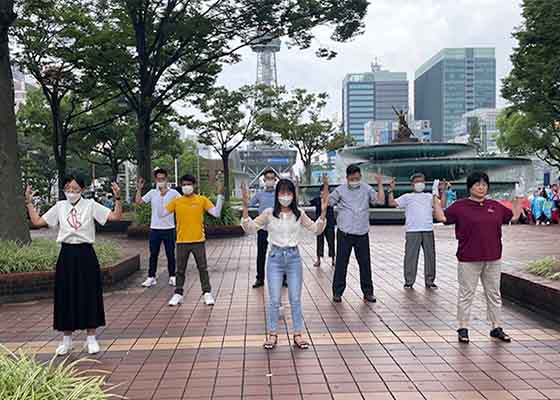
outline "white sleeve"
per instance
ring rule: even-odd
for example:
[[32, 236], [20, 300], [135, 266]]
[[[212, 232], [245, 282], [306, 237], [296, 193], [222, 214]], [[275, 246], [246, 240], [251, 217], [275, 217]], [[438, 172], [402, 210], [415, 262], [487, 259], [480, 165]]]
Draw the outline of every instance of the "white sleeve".
[[255, 234], [258, 230], [262, 229], [266, 229], [271, 217], [272, 213], [272, 209], [267, 209], [262, 213], [254, 219], [247, 217], [246, 219], [242, 218], [241, 221], [241, 225], [244, 231], [249, 234]]
[[369, 200], [370, 198], [370, 203], [376, 203], [377, 201], [377, 192], [374, 188], [370, 187], [369, 189], [370, 191]]
[[59, 223], [59, 219], [58, 210], [59, 204], [58, 202], [48, 210], [42, 217], [48, 225], [50, 228], [57, 226]]
[[398, 208], [406, 208], [408, 204], [409, 197], [408, 194], [404, 194], [396, 199], [395, 200], [398, 206]]
[[93, 202], [93, 218], [101, 225], [105, 225], [111, 211], [110, 209], [94, 201]]
[[142, 198], [143, 202], [146, 203], [151, 203], [152, 198], [154, 190], [155, 189], [150, 189]]
[[216, 205], [208, 210], [207, 212], [211, 215], [216, 218], [220, 218], [224, 200], [224, 196], [222, 195], [218, 195], [216, 203]]

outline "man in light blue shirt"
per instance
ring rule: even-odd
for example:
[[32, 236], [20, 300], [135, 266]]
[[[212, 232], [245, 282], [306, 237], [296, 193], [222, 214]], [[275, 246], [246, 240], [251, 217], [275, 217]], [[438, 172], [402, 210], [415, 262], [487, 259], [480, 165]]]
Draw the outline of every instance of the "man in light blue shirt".
[[[275, 196], [275, 187], [277, 179], [277, 173], [272, 169], [268, 169], [264, 171], [264, 176], [265, 190], [256, 193], [250, 200], [249, 207], [253, 208], [258, 207], [258, 213], [260, 214], [269, 208], [274, 208]], [[264, 286], [266, 257], [268, 245], [268, 232], [262, 228], [257, 234], [257, 271], [256, 280], [252, 288], [259, 288]]]
[[336, 188], [329, 196], [329, 205], [335, 207], [337, 215], [337, 245], [335, 271], [333, 282], [333, 301], [339, 303], [346, 286], [347, 269], [352, 249], [354, 249], [360, 272], [360, 283], [365, 302], [376, 302], [371, 273], [371, 263], [369, 243], [369, 213], [370, 203], [385, 205], [385, 198], [382, 177], [376, 175], [377, 191], [366, 183], [361, 181], [361, 169], [356, 165], [349, 165], [346, 171], [347, 183]]

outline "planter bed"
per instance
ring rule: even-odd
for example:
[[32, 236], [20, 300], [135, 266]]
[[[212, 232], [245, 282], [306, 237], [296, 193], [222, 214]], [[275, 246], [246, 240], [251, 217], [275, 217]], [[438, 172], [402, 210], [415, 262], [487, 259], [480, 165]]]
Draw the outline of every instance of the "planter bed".
[[[41, 271], [39, 272], [29, 272], [0, 274], [0, 303], [27, 301], [43, 298], [51, 296], [54, 288], [55, 271]], [[110, 287], [125, 279], [140, 269], [140, 255], [135, 255], [126, 257], [114, 264], [101, 269], [104, 288]]]

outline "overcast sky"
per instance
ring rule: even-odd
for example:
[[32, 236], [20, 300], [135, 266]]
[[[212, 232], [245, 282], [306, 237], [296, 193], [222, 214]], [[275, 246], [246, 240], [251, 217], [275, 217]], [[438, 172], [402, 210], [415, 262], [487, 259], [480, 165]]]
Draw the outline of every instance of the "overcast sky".
[[[288, 49], [285, 45], [277, 56], [279, 84], [292, 88], [301, 87], [314, 92], [327, 92], [330, 96], [327, 112], [329, 117], [335, 114], [340, 118], [342, 81], [346, 73], [366, 72], [370, 70], [370, 63], [376, 56], [384, 69], [407, 72], [409, 81], [411, 109], [413, 104], [413, 86], [414, 72], [418, 67], [441, 49], [447, 47], [496, 47], [498, 108], [505, 104], [500, 95], [501, 80], [511, 69], [509, 57], [516, 42], [510, 34], [521, 22], [520, 0], [372, 0], [365, 21], [365, 32], [348, 43], [335, 43], [329, 40], [329, 30], [324, 28], [318, 30], [314, 48], [326, 45], [337, 50], [339, 56], [329, 61], [316, 58], [313, 50]], [[256, 82], [256, 56], [248, 50], [243, 53], [243, 61], [233, 66], [226, 66], [220, 78], [220, 84], [232, 88]]]

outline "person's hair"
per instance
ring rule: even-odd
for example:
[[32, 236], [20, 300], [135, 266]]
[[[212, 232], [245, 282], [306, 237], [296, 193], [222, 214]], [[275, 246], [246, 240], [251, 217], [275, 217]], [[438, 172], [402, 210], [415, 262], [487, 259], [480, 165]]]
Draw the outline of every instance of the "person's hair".
[[80, 176], [75, 175], [73, 174], [69, 174], [64, 177], [63, 182], [63, 187], [64, 187], [68, 184], [74, 181], [79, 185], [82, 190], [86, 187], [85, 180]]
[[543, 188], [540, 193], [539, 195], [547, 200], [548, 200], [548, 194], [546, 190], [546, 189]]
[[191, 182], [192, 184], [196, 184], [196, 178], [192, 175], [188, 174], [181, 176], [180, 182], [181, 184], [185, 182]]
[[346, 170], [346, 175], [347, 177], [356, 173], [360, 173], [361, 175], [361, 170], [359, 166], [356, 164], [352, 164], [348, 166]]
[[468, 176], [466, 184], [467, 186], [467, 191], [470, 192], [471, 188], [477, 183], [481, 181], [485, 182], [490, 189], [490, 182], [489, 178], [487, 174], [483, 172], [473, 172]]
[[422, 173], [415, 173], [410, 177], [410, 181], [412, 182], [416, 179], [420, 178], [425, 180], [426, 179], [424, 174]]
[[265, 176], [268, 174], [272, 174], [276, 177], [278, 177], [276, 171], [271, 168], [269, 168], [265, 170], [262, 175]]
[[275, 194], [273, 213], [273, 217], [279, 218], [281, 210], [281, 205], [278, 198], [281, 191], [289, 191], [293, 196], [292, 202], [289, 207], [293, 213], [296, 217], [296, 220], [299, 220], [301, 213], [298, 208], [297, 198], [295, 186], [291, 180], [287, 179], [280, 179], [276, 185]]
[[162, 168], [157, 168], [154, 172], [154, 177], [157, 177], [158, 174], [163, 174], [166, 178], [168, 175], [168, 171]]

